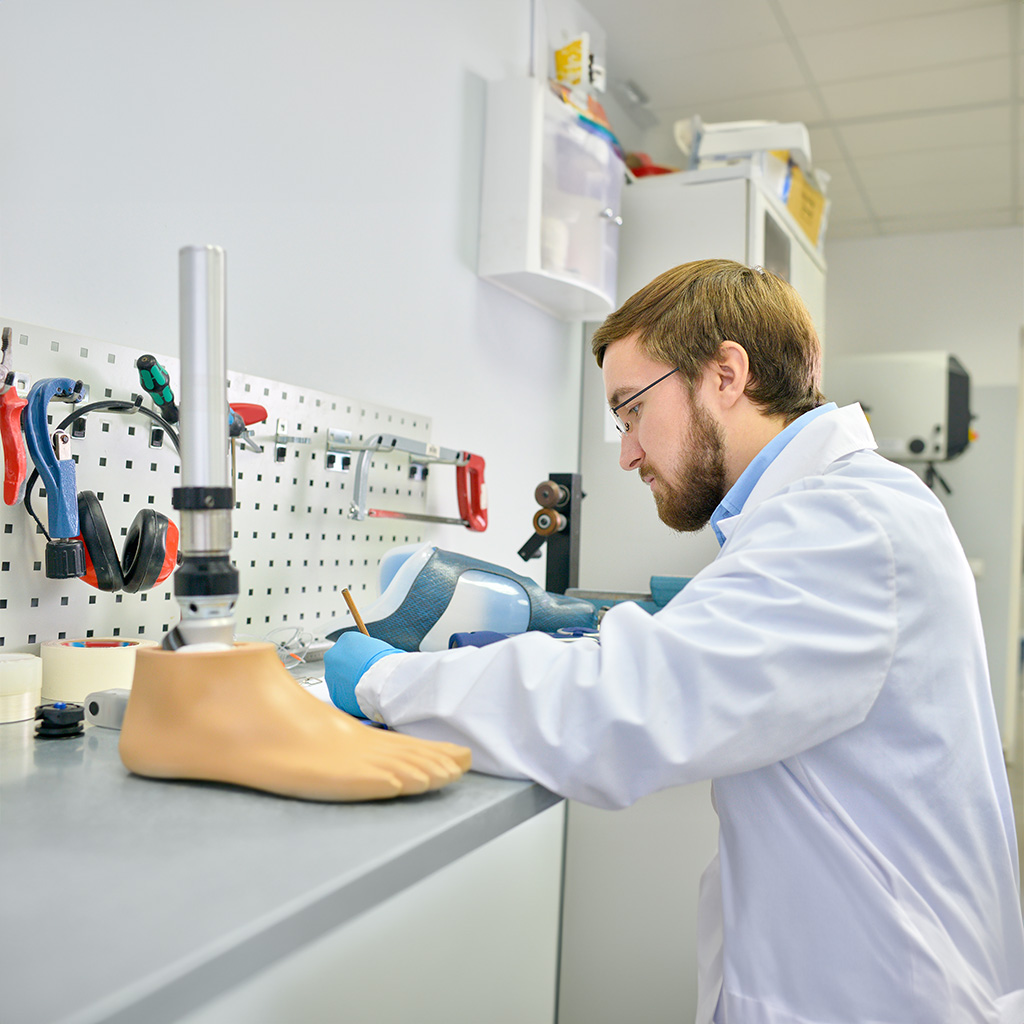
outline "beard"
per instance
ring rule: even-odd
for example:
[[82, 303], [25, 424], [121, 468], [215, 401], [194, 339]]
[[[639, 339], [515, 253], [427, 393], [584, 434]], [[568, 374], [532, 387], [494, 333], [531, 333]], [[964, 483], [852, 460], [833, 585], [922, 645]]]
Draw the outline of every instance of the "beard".
[[694, 400], [688, 434], [684, 439], [677, 463], [670, 476], [663, 475], [649, 466], [641, 465], [640, 476], [653, 476], [660, 486], [654, 493], [658, 516], [667, 526], [678, 532], [697, 532], [707, 525], [711, 516], [725, 495], [725, 441], [720, 427], [706, 410]]

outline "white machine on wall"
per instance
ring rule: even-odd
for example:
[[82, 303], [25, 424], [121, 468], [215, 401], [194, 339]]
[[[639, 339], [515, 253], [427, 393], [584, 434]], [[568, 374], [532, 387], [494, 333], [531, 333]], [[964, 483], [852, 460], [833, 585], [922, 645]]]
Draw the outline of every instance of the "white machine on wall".
[[956, 458], [967, 449], [972, 439], [969, 374], [956, 357], [944, 351], [922, 351], [858, 355], [837, 360], [831, 372], [827, 390], [829, 397], [841, 405], [859, 402], [869, 419], [881, 455], [894, 461], [911, 465], [925, 465], [925, 481], [932, 487], [936, 479], [949, 494], [949, 487], [935, 469], [934, 464]]

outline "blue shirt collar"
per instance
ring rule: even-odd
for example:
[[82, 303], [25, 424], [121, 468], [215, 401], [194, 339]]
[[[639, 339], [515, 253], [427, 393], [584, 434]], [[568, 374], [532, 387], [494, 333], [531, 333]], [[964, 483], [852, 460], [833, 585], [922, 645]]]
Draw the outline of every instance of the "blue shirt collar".
[[725, 538], [718, 526], [720, 520], [739, 514], [753, 489], [765, 471], [796, 434], [821, 414], [838, 409], [834, 402], [829, 402], [802, 415], [796, 419], [764, 446], [745, 469], [711, 516], [710, 522], [720, 546], [724, 544]]

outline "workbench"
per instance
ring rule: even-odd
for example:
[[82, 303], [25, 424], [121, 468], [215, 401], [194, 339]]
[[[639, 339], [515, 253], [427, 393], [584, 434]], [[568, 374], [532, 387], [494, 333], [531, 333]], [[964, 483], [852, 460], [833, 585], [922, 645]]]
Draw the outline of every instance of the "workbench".
[[[33, 722], [0, 725], [0, 1017], [7, 1024], [111, 1024], [248, 1020], [390, 1020], [406, 1013], [401, 1000], [415, 1000], [417, 1021], [472, 1019], [457, 1009], [474, 948], [490, 947], [491, 967], [499, 981], [509, 963], [510, 991], [534, 989], [529, 1010], [512, 1005], [503, 1017], [501, 989], [477, 1019], [553, 1019], [564, 808], [557, 797], [535, 784], [472, 774], [435, 793], [370, 804], [322, 804], [287, 799], [227, 785], [144, 779], [126, 772], [117, 754], [118, 731], [87, 725], [83, 735], [68, 739], [35, 739]], [[425, 964], [437, 991], [388, 996]], [[548, 822], [502, 859], [501, 844], [513, 833], [534, 830], [531, 820]], [[402, 899], [443, 875], [448, 881], [407, 908]], [[477, 868], [476, 879], [460, 877], [460, 866], [479, 856], [500, 858]], [[362, 924], [385, 906], [391, 922], [361, 936]], [[490, 940], [473, 913], [523, 919], [490, 921]], [[319, 967], [302, 966], [303, 951], [319, 948]], [[491, 896], [518, 906], [513, 912], [487, 908]], [[332, 954], [327, 943], [340, 934], [349, 952]], [[354, 1008], [375, 987], [371, 1010]], [[276, 1010], [267, 991], [281, 996]], [[232, 993], [244, 994], [232, 1011]], [[337, 967], [325, 980], [325, 964]]]

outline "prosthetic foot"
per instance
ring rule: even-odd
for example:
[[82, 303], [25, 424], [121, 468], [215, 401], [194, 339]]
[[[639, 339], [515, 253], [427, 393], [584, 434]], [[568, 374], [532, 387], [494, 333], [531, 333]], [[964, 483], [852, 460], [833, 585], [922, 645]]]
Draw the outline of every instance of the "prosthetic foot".
[[466, 748], [369, 728], [306, 692], [283, 668], [271, 643], [247, 643], [224, 650], [178, 651], [144, 648], [137, 653], [134, 680], [122, 727], [119, 750], [124, 765], [135, 774], [158, 778], [192, 779], [235, 784], [286, 796], [319, 801], [358, 801], [416, 794], [443, 787], [461, 776], [470, 767], [470, 753]]
[[[453, 633], [484, 630], [509, 634], [535, 630], [552, 633], [567, 627], [596, 628], [597, 610], [590, 602], [545, 591], [531, 579], [494, 564], [424, 544], [394, 549], [381, 560], [381, 597], [361, 612], [369, 634], [404, 651], [433, 651], [447, 649]], [[327, 633], [327, 638], [334, 641], [351, 627], [341, 627]]]

